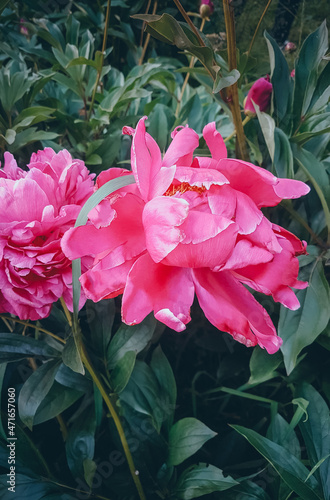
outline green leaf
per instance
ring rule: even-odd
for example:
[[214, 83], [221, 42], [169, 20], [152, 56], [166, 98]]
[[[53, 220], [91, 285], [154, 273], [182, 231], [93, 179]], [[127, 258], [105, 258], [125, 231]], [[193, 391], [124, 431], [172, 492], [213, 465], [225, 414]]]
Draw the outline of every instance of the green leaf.
[[83, 462], [84, 478], [89, 487], [92, 488], [93, 486], [93, 480], [95, 473], [97, 469], [97, 464], [92, 460], [88, 458], [86, 458]]
[[255, 483], [251, 481], [245, 481], [240, 484], [226, 491], [226, 493], [218, 495], [219, 500], [271, 500], [269, 496], [264, 489]]
[[329, 408], [324, 400], [318, 392], [310, 384], [303, 384], [296, 390], [296, 395], [309, 401], [309, 405], [307, 409], [308, 418], [301, 422], [299, 426], [301, 430], [307, 450], [312, 466], [316, 466], [321, 460], [327, 457], [320, 465], [314, 473], [315, 477], [319, 478], [323, 488], [324, 498], [330, 498], [330, 460], [329, 456], [330, 452], [330, 419]]
[[73, 335], [67, 339], [62, 355], [63, 363], [75, 372], [84, 375], [85, 371], [82, 361], [74, 340]]
[[[105, 198], [110, 194], [118, 189], [127, 185], [135, 183], [135, 178], [131, 175], [116, 179], [112, 179], [100, 187], [97, 191], [93, 193], [83, 206], [80, 211], [74, 227], [78, 227], [86, 224], [88, 219], [89, 212], [94, 208]], [[80, 285], [79, 278], [81, 274], [81, 264], [80, 259], [75, 259], [72, 263], [72, 275], [73, 297], [73, 303], [74, 315], [77, 319], [78, 315], [81, 285]]]
[[282, 356], [279, 351], [272, 355], [268, 354], [266, 350], [261, 348], [258, 346], [253, 349], [252, 355], [250, 359], [250, 378], [248, 382], [250, 384], [260, 384], [279, 375], [275, 371], [282, 362]]
[[309, 287], [303, 290], [298, 290], [296, 294], [301, 305], [299, 309], [292, 311], [281, 305], [278, 331], [279, 335], [283, 340], [283, 344], [281, 348], [287, 373], [290, 374], [296, 365], [298, 356], [303, 348], [311, 344], [326, 327], [330, 318], [329, 299], [329, 286], [324, 275], [322, 263], [319, 261], [312, 267], [311, 277]]
[[17, 361], [29, 357], [37, 356], [50, 357], [59, 357], [62, 347], [59, 343], [57, 350], [42, 340], [37, 340], [33, 338], [13, 333], [0, 333], [0, 363], [6, 362]]
[[153, 314], [149, 314], [142, 322], [137, 325], [129, 326], [122, 323], [110, 343], [107, 354], [108, 366], [110, 369], [114, 368], [119, 359], [123, 357], [126, 352], [133, 351], [137, 354], [143, 350], [147, 346], [153, 335], [157, 324]]
[[298, 124], [302, 116], [305, 116], [312, 102], [313, 95], [316, 89], [318, 77], [318, 67], [322, 60], [328, 48], [328, 32], [325, 20], [316, 31], [309, 35], [303, 44], [299, 54], [299, 58], [296, 62], [295, 69], [293, 108], [293, 112], [295, 123], [294, 129]]
[[157, 426], [158, 421], [157, 414], [155, 419], [154, 414], [157, 410], [158, 406], [159, 392], [157, 381], [150, 367], [144, 362], [137, 360], [131, 377], [126, 387], [120, 394], [120, 400], [122, 401], [131, 407], [137, 412], [149, 416], [153, 419], [158, 431], [160, 430], [160, 425]]
[[150, 114], [148, 121], [149, 121], [148, 132], [157, 142], [161, 151], [163, 151], [166, 149], [169, 131], [169, 126], [166, 112], [165, 111], [166, 107], [165, 105], [157, 103]]
[[291, 89], [289, 68], [286, 60], [281, 50], [275, 40], [265, 31], [264, 36], [266, 38], [269, 54], [271, 70], [271, 82], [273, 86], [273, 104], [276, 123], [279, 124], [283, 121], [286, 125], [289, 119], [291, 103]]
[[247, 439], [250, 444], [271, 464], [285, 483], [296, 493], [300, 496], [302, 500], [320, 500], [321, 498], [317, 491], [317, 484], [314, 478], [306, 479], [309, 473], [308, 469], [293, 455], [283, 447], [258, 434], [254, 431], [234, 424], [233, 428]]
[[7, 129], [6, 133], [4, 138], [9, 145], [13, 144], [14, 140], [15, 142], [16, 135], [16, 131], [12, 129]]
[[267, 438], [276, 443], [284, 447], [287, 451], [293, 455], [299, 460], [301, 455], [301, 450], [299, 441], [294, 430], [286, 420], [285, 420], [278, 412], [272, 420], [270, 425], [267, 431]]
[[0, 491], [2, 500], [10, 500], [14, 498], [18, 499], [21, 498], [37, 500], [41, 500], [47, 498], [46, 495], [52, 491], [54, 491], [54, 485], [40, 478], [36, 477], [30, 477], [24, 474], [16, 473], [15, 476], [15, 488], [14, 492], [8, 490], [9, 485], [7, 482], [9, 477], [5, 474], [0, 476]]
[[178, 499], [183, 500], [190, 500], [211, 493], [226, 490], [240, 484], [230, 476], [224, 477], [222, 470], [212, 465], [202, 464], [192, 466], [192, 467], [183, 472], [178, 481], [175, 487], [175, 494]]
[[218, 71], [213, 87], [213, 93], [218, 93], [225, 88], [230, 86], [237, 82], [240, 78], [240, 74], [238, 70], [234, 69], [224, 75], [223, 77]]
[[167, 462], [168, 465], [178, 465], [198, 451], [203, 445], [207, 441], [217, 435], [217, 434], [200, 421], [194, 418], [188, 417], [189, 418], [184, 418], [175, 423], [171, 428], [169, 434], [169, 456]]
[[66, 443], [66, 453], [68, 465], [74, 477], [84, 477], [84, 463], [86, 459], [92, 460], [94, 456], [95, 444], [95, 436], [96, 424], [95, 415], [93, 407], [88, 407], [79, 418], [77, 418], [71, 428], [69, 429], [68, 436]]
[[275, 150], [275, 136], [274, 138], [275, 130], [275, 122], [273, 118], [265, 112], [261, 112], [258, 105], [252, 101], [255, 107], [260, 126], [271, 158], [271, 159], [274, 164]]
[[309, 109], [307, 114], [319, 112], [327, 103], [329, 99], [330, 93], [330, 63], [327, 63], [321, 74], [318, 79], [311, 101]]
[[89, 59], [88, 59], [85, 57], [79, 56], [81, 57], [77, 57], [69, 61], [65, 66], [65, 68], [69, 68], [73, 66], [85, 65], [90, 66], [98, 70], [99, 66], [97, 62], [93, 60]]
[[56, 139], [60, 135], [56, 133], [36, 129], [38, 127], [31, 127], [18, 133], [17, 134], [15, 140], [9, 149], [13, 153], [17, 151], [24, 146], [37, 141], [50, 140]]
[[4, 9], [9, 2], [9, 0], [0, 0], [0, 15]]
[[132, 351], [127, 351], [117, 362], [111, 374], [112, 389], [117, 394], [123, 391], [128, 383], [131, 375], [134, 368], [136, 357], [136, 352]]
[[86, 317], [89, 327], [95, 350], [104, 360], [106, 360], [107, 352], [109, 346], [112, 333], [112, 328], [115, 316], [115, 303], [113, 299], [103, 299], [102, 301], [95, 303], [90, 300], [86, 301]]
[[59, 360], [51, 360], [41, 365], [26, 381], [20, 391], [18, 399], [18, 407], [19, 415], [23, 423], [31, 430], [32, 429], [36, 412], [41, 403], [48, 393], [53, 384], [55, 376], [59, 366], [60, 362]]
[[157, 39], [163, 42], [175, 45], [181, 50], [185, 50], [199, 59], [202, 64], [206, 67], [214, 79], [219, 68], [215, 65], [213, 51], [209, 46], [201, 46], [194, 32], [186, 24], [180, 23], [174, 19], [171, 15], [165, 13], [161, 15], [134, 15], [133, 18], [145, 21], [147, 25], [146, 31]]
[[273, 164], [274, 165], [277, 176], [283, 178], [294, 178], [293, 160], [293, 156], [291, 146], [288, 138], [286, 134], [279, 128], [275, 127], [274, 136], [275, 144], [275, 148]]
[[60, 384], [55, 381], [47, 394], [39, 405], [34, 417], [34, 425], [36, 425], [47, 421], [59, 415], [68, 408], [80, 398], [81, 398], [84, 393], [77, 388], [77, 390], [72, 388], [64, 387]]
[[150, 366], [156, 377], [159, 387], [159, 403], [161, 406], [161, 411], [160, 413], [162, 421], [166, 421], [169, 427], [171, 424], [172, 426], [177, 395], [177, 390], [175, 378], [171, 366], [161, 348], [160, 344], [153, 352]]

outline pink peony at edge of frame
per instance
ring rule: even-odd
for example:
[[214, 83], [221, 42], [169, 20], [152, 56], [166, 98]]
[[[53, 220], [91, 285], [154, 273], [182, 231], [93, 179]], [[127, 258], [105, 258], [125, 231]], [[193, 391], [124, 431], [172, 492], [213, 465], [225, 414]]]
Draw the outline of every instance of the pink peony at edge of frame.
[[[21, 319], [35, 320], [48, 316], [53, 303], [63, 296], [68, 307], [72, 310], [72, 283], [71, 262], [63, 253], [60, 244], [61, 239], [66, 230], [73, 226], [82, 206], [93, 192], [94, 186], [93, 178], [95, 174], [90, 174], [82, 160], [73, 159], [68, 151], [63, 150], [56, 154], [50, 147], [32, 154], [27, 172], [19, 168], [14, 158], [9, 152], [5, 153], [4, 168], [0, 170], [0, 311], [15, 314]], [[81, 306], [84, 300], [83, 295]]]

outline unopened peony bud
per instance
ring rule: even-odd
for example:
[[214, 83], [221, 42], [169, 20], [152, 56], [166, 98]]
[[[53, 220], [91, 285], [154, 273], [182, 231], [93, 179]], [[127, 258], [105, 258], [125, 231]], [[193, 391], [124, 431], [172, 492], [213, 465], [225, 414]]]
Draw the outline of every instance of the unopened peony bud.
[[212, 15], [214, 11], [214, 5], [212, 1], [208, 0], [201, 0], [200, 8], [199, 11], [202, 18], [207, 18], [211, 16], [209, 15]]
[[272, 88], [273, 88], [268, 75], [264, 78], [260, 78], [254, 83], [249, 91], [247, 96], [244, 101], [244, 111], [246, 115], [252, 117], [256, 115], [256, 112], [254, 107], [253, 102], [257, 104], [261, 111], [265, 111], [268, 107], [270, 103]]
[[285, 42], [284, 50], [285, 52], [290, 53], [296, 51], [297, 48], [295, 43], [291, 42]]

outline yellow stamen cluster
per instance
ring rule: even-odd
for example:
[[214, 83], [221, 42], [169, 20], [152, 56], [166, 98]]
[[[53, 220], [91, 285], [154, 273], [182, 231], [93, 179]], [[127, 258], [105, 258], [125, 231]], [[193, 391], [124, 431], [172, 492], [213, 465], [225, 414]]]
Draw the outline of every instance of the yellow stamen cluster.
[[187, 182], [183, 182], [181, 183], [176, 185], [172, 184], [167, 190], [164, 194], [164, 196], [172, 196], [179, 192], [181, 194], [182, 194], [188, 191], [194, 191], [200, 194], [204, 193], [206, 190], [205, 186], [197, 187], [199, 186], [192, 186], [188, 183]]

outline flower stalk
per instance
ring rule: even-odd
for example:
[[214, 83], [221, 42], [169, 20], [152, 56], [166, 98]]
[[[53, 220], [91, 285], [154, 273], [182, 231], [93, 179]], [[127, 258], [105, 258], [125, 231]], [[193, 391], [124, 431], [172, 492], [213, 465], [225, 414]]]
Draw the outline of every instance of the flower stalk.
[[108, 0], [107, 5], [105, 24], [103, 38], [102, 49], [100, 65], [98, 70], [97, 73], [96, 81], [94, 87], [92, 96], [88, 115], [88, 119], [90, 119], [93, 110], [95, 99], [97, 89], [100, 80], [103, 67], [105, 50], [106, 50], [107, 35], [109, 24], [110, 13], [111, 7], [111, 0]]
[[138, 492], [140, 500], [146, 500], [146, 498], [139, 477], [139, 473], [135, 466], [127, 441], [122, 424], [115, 408], [115, 401], [116, 395], [109, 396], [109, 395], [101, 380], [93, 366], [83, 341], [81, 330], [76, 315], [73, 315], [73, 320], [62, 297], [60, 300], [67, 320], [72, 330], [77, 349], [83, 364], [90, 374], [94, 383], [100, 392], [105, 403], [116, 426], [129, 468], [132, 478]]
[[[233, 120], [236, 132], [237, 141], [236, 148], [236, 155], [244, 161], [249, 161], [249, 157], [243, 127], [239, 102], [237, 82], [226, 89], [226, 95], [233, 116]], [[223, 0], [223, 6], [227, 38], [227, 46], [229, 70], [237, 69], [236, 48], [234, 13], [232, 2], [232, 0]]]

